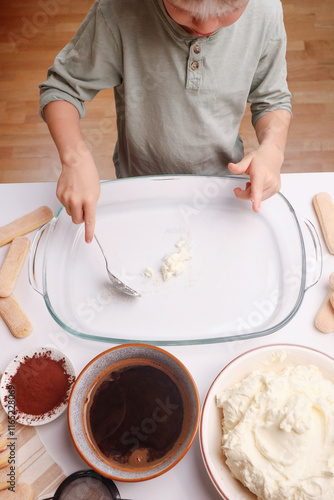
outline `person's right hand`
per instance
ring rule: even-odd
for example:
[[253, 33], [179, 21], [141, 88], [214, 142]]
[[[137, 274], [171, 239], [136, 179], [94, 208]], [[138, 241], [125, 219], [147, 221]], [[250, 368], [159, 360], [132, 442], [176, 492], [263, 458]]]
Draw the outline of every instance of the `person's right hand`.
[[98, 173], [92, 156], [89, 150], [81, 154], [70, 155], [66, 162], [63, 162], [61, 174], [58, 181], [56, 195], [65, 208], [67, 213], [75, 224], [85, 223], [85, 240], [88, 244], [92, 241], [94, 233], [96, 205], [100, 195], [100, 183]]

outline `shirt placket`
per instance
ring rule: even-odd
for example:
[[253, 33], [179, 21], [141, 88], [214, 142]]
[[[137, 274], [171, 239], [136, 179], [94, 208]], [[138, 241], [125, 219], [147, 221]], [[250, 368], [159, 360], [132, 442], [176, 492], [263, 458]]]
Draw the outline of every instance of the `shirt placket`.
[[203, 48], [201, 43], [197, 40], [190, 44], [189, 49], [187, 65], [186, 89], [198, 91], [200, 89], [202, 80], [203, 72]]

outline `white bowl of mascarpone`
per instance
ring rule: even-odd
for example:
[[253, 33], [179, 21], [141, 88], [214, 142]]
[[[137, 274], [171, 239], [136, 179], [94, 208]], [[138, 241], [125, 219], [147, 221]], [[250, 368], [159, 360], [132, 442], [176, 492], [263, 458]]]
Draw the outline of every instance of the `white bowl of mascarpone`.
[[223, 368], [211, 385], [204, 402], [200, 427], [200, 445], [205, 466], [214, 485], [223, 498], [227, 500], [330, 500], [334, 498], [334, 359], [314, 349], [296, 345], [277, 344], [253, 349], [236, 358]]

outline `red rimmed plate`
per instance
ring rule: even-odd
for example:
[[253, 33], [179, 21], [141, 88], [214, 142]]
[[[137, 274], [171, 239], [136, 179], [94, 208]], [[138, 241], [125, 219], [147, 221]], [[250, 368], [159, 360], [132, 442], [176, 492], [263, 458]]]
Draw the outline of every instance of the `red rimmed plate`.
[[324, 377], [334, 382], [334, 359], [327, 355], [314, 349], [302, 346], [289, 344], [276, 344], [253, 349], [239, 356], [226, 365], [214, 380], [208, 391], [203, 404], [200, 427], [200, 446], [204, 463], [209, 476], [220, 495], [226, 500], [254, 500], [258, 498], [233, 477], [225, 462], [225, 457], [221, 449], [222, 431], [221, 421], [222, 415], [221, 409], [216, 407], [216, 396], [218, 392], [225, 390], [240, 382], [252, 372], [256, 370], [279, 372], [288, 366], [307, 365], [314, 365], [318, 367]]

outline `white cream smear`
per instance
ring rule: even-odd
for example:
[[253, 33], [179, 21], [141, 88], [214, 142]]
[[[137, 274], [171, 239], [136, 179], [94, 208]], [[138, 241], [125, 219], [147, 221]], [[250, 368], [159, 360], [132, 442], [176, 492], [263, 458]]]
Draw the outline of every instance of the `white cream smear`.
[[169, 279], [173, 276], [177, 276], [181, 274], [184, 270], [185, 266], [184, 262], [192, 258], [192, 256], [187, 249], [185, 241], [181, 240], [176, 245], [178, 251], [168, 256], [163, 262], [161, 266], [161, 271], [164, 282]]
[[299, 366], [286, 368], [279, 373], [254, 371], [240, 383], [217, 395], [217, 406], [223, 410], [222, 425], [223, 429], [222, 448], [226, 457], [226, 463], [233, 475], [261, 500], [334, 500], [334, 386], [332, 382], [324, 378], [316, 366]]
[[151, 267], [147, 267], [144, 272], [145, 276], [151, 278], [154, 276], [154, 271]]

